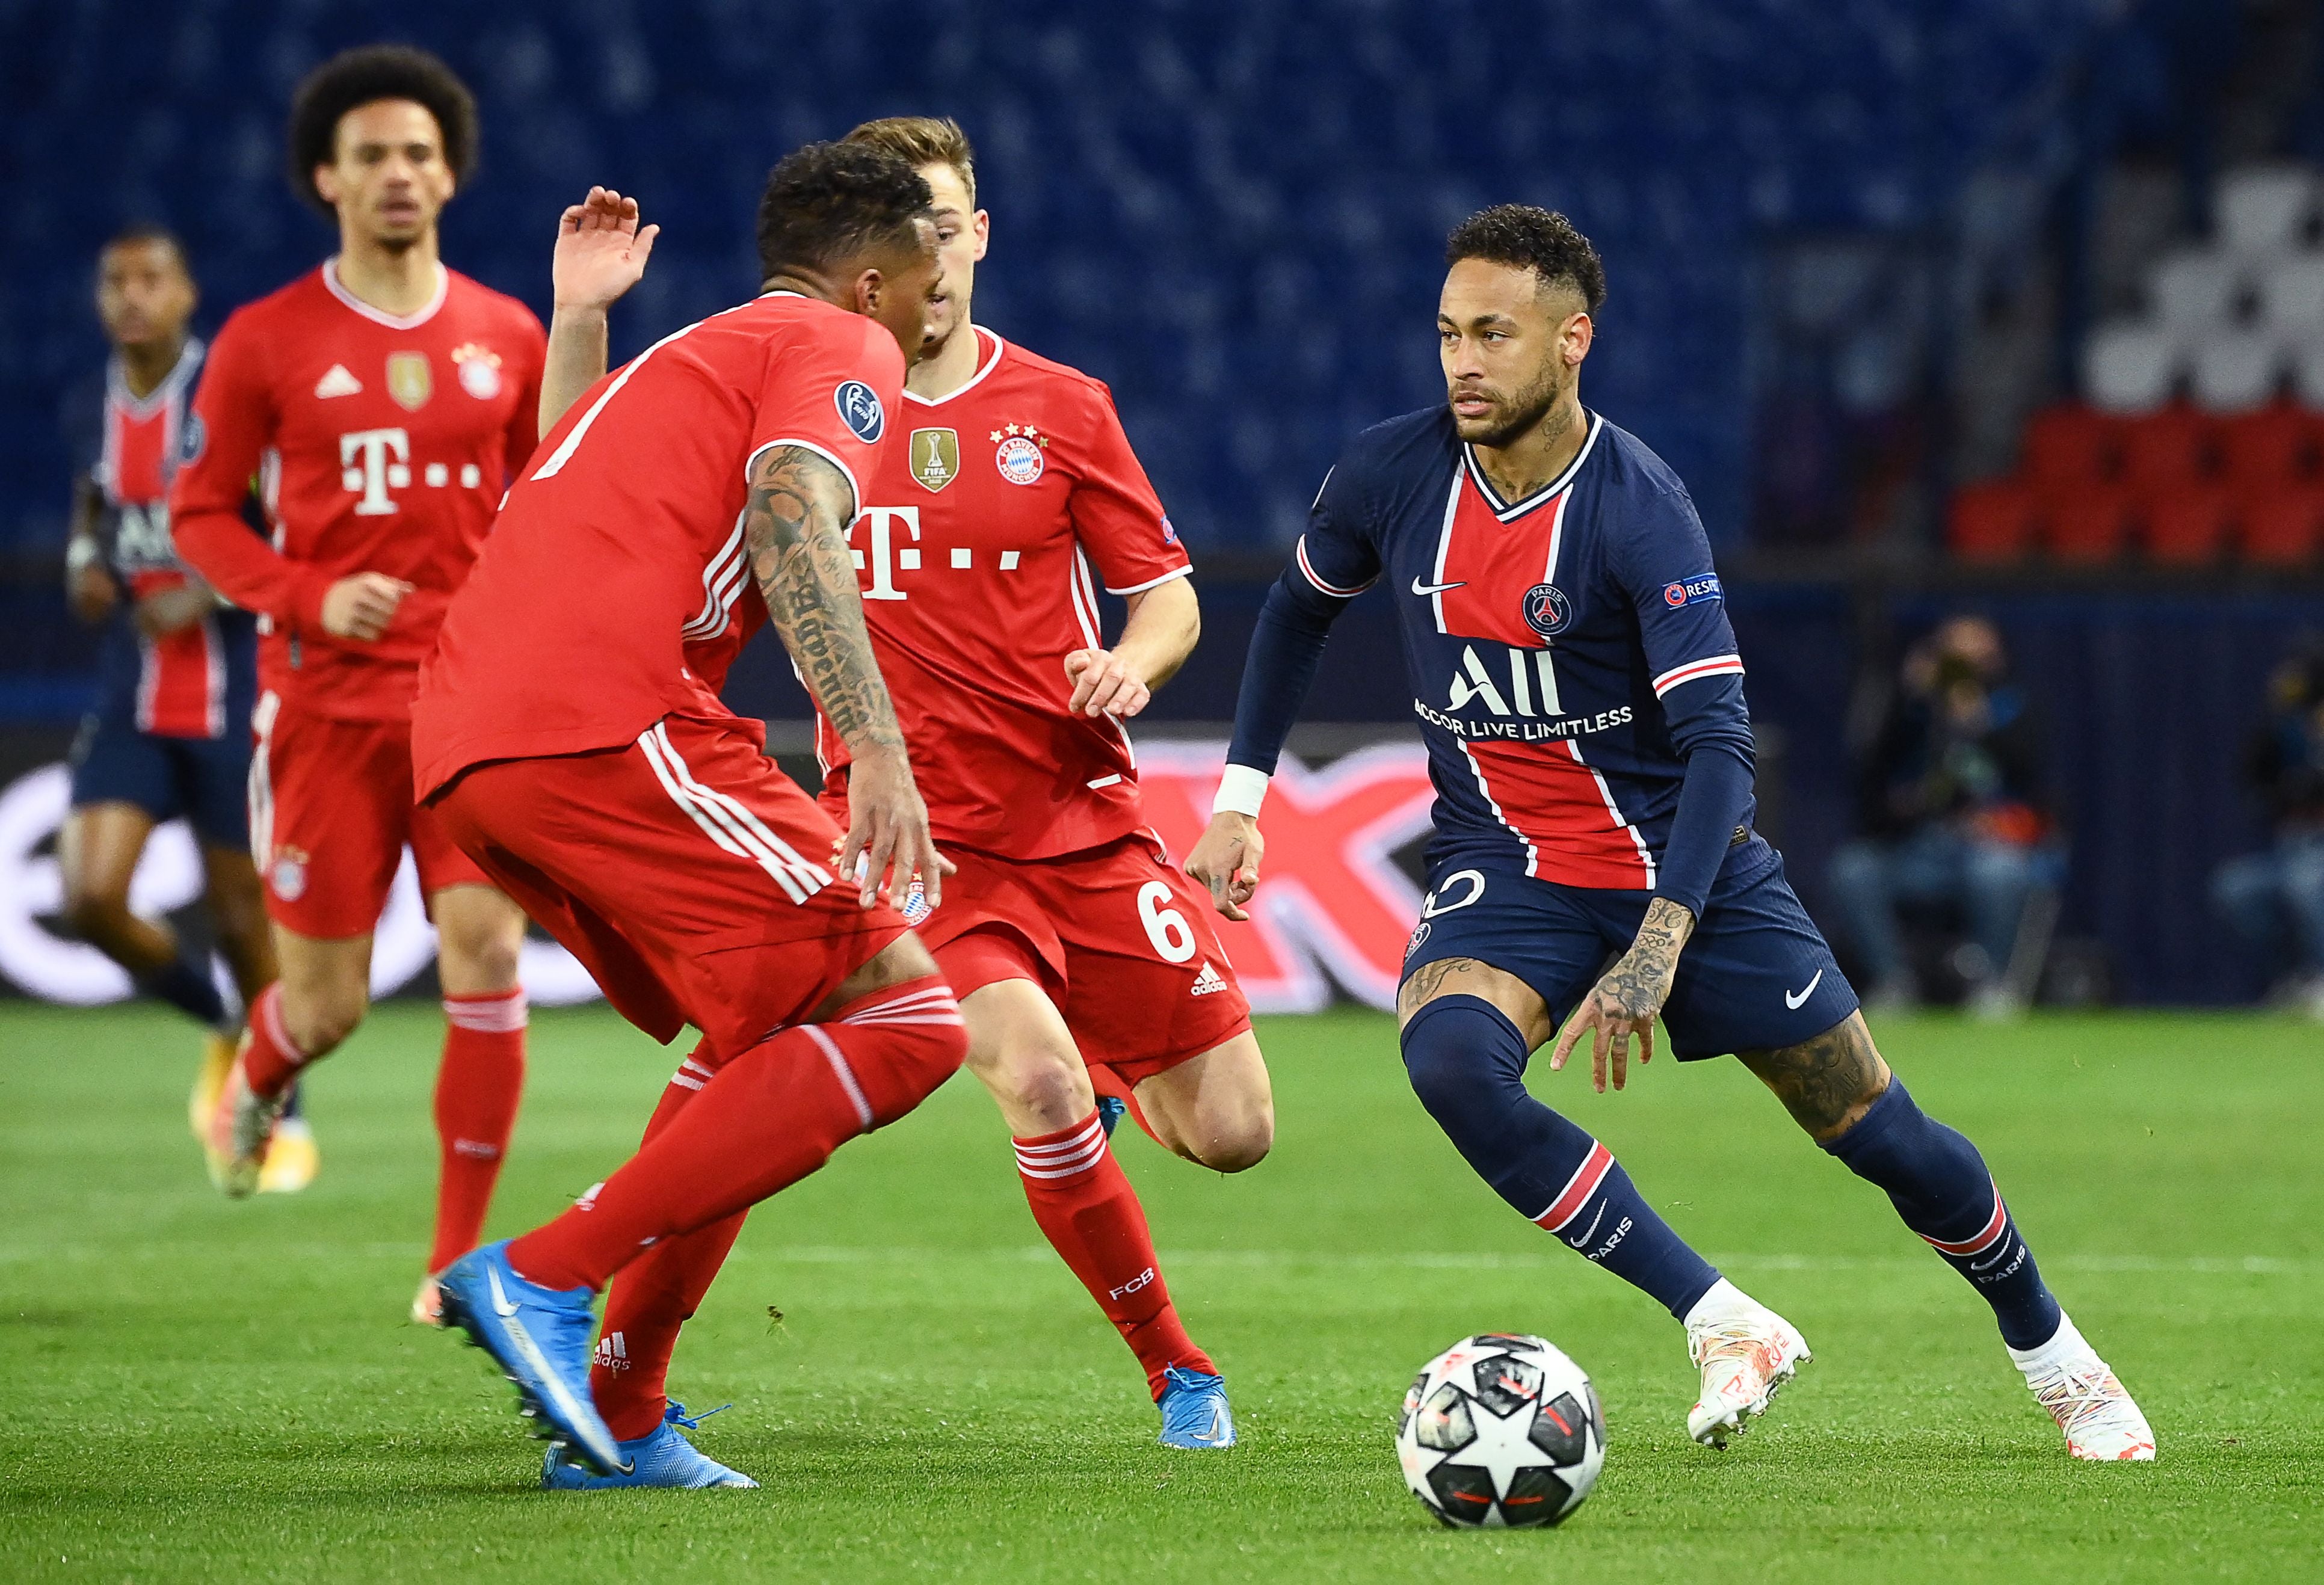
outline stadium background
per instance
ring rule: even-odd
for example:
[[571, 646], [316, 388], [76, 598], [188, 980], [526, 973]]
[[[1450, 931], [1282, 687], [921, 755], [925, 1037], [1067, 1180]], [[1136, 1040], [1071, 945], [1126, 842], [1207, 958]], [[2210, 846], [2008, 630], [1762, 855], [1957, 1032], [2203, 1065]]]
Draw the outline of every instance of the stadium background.
[[[0, 784], [26, 794], [0, 816], [0, 960], [60, 951], [43, 926], [37, 775], [61, 754], [88, 690], [94, 637], [70, 622], [59, 593], [69, 479], [60, 400], [103, 355], [87, 296], [94, 250], [120, 224], [159, 219], [183, 233], [206, 296], [198, 327], [316, 262], [330, 240], [281, 180], [281, 124], [292, 82], [336, 48], [385, 36], [437, 48], [477, 87], [484, 121], [483, 169], [446, 223], [450, 263], [547, 310], [547, 245], [557, 210], [595, 180], [635, 192], [666, 231], [648, 279], [614, 317], [615, 356], [751, 290], [751, 200], [777, 153], [874, 115], [923, 110], [958, 115], [976, 140], [996, 235], [976, 313], [997, 329], [1104, 377], [1197, 562], [1209, 629], [1193, 666], [1159, 699], [1152, 735], [1202, 735], [1228, 714], [1249, 622], [1335, 450], [1364, 423], [1440, 399], [1427, 329], [1446, 226], [1480, 204], [1514, 198], [1565, 208], [1603, 251], [1612, 284], [1584, 399], [1658, 449], [1692, 484], [1726, 571], [1763, 739], [1764, 821], [1820, 915], [1824, 863], [1853, 818], [1844, 725], [1858, 684], [1944, 611], [1981, 610], [1999, 620], [2046, 714], [2070, 834], [2061, 938], [2087, 988], [2128, 1001], [2234, 1001], [2260, 989], [2203, 902], [2212, 865], [2265, 839], [2237, 769], [2271, 665], [2324, 614], [2314, 558], [2158, 566], [2139, 552], [1962, 558], [1947, 548], [1957, 490], [2013, 469], [2024, 420], [2077, 391], [2101, 327], [2144, 310], [2147, 267], [2172, 247], [2212, 235], [2221, 184], [2251, 162], [2324, 156], [2314, 6], [2225, 0], [1669, 0], [1630, 5], [1500, 5], [1371, 4], [816, 7], [711, 2], [450, 5], [19, 2], [0, 6], [0, 80], [16, 239], [0, 297]], [[1388, 613], [1367, 600], [1339, 630], [1301, 746], [1317, 758], [1407, 732]], [[761, 650], [738, 676], [736, 699], [784, 724], [798, 708], [779, 659]], [[1366, 971], [1319, 935], [1314, 948], [1348, 990]]]

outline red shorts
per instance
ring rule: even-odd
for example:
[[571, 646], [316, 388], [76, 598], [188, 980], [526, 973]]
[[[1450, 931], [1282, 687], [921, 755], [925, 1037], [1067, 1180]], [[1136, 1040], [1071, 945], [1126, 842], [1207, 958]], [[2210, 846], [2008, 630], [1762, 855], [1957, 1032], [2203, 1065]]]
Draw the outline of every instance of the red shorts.
[[469, 769], [430, 802], [447, 831], [503, 889], [582, 963], [623, 1017], [665, 1043], [691, 1022], [720, 1059], [730, 1058], [782, 1027], [800, 1022], [852, 973], [906, 931], [902, 917], [884, 903], [862, 909], [854, 888], [837, 883], [827, 861], [839, 833], [738, 721], [670, 715], [627, 747], [561, 757], [495, 761]]
[[341, 721], [284, 707], [276, 694], [263, 695], [254, 718], [256, 741], [249, 775], [251, 843], [270, 918], [300, 935], [332, 940], [370, 934], [379, 920], [407, 843], [412, 850], [423, 897], [462, 884], [489, 884], [484, 873], [458, 849], [432, 811], [414, 806], [409, 722]]
[[1250, 1009], [1216, 933], [1209, 898], [1175, 868], [1158, 842], [1140, 833], [1083, 852], [1035, 861], [1017, 861], [956, 848], [945, 851], [959, 871], [944, 881], [943, 902], [917, 927], [959, 999], [999, 980], [1028, 979], [1040, 984], [1062, 1012], [1086, 1064], [1109, 1068], [1128, 1086], [1225, 1043], [1250, 1027]]

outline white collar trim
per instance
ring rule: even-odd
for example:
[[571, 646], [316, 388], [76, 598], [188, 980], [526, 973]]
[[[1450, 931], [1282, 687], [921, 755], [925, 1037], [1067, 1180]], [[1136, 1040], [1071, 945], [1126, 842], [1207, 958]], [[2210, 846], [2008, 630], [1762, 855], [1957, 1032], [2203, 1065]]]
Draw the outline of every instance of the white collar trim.
[[437, 266], [437, 285], [431, 299], [420, 309], [410, 316], [396, 316], [385, 312], [356, 298], [342, 282], [337, 272], [338, 257], [335, 254], [321, 266], [321, 278], [327, 290], [343, 305], [369, 320], [392, 329], [411, 330], [425, 325], [440, 310], [448, 296], [449, 272], [439, 261]]
[[1550, 501], [1572, 485], [1592, 450], [1602, 428], [1602, 418], [1592, 411], [1584, 442], [1571, 463], [1554, 480], [1516, 502], [1504, 502], [1477, 460], [1473, 446], [1464, 442], [1462, 447], [1464, 463], [1476, 484], [1499, 520], [1507, 523]]
[[130, 390], [122, 360], [117, 353], [108, 361], [106, 377], [108, 400], [116, 407], [137, 419], [148, 419], [172, 401], [191, 382], [201, 363], [206, 348], [198, 338], [189, 336], [181, 346], [180, 356], [165, 377], [143, 399]]
[[907, 401], [930, 407], [943, 405], [973, 389], [991, 373], [1001, 360], [1006, 345], [997, 334], [972, 323], [972, 332], [992, 345], [990, 354], [971, 378], [954, 390], [936, 397], [925, 397], [907, 390], [904, 394]]

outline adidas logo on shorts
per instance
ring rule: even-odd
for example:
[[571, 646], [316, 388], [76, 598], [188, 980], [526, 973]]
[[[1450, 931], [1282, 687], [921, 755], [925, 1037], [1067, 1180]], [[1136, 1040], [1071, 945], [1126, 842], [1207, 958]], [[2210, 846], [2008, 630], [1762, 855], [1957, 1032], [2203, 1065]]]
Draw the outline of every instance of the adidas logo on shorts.
[[1189, 993], [1197, 997], [1226, 991], [1229, 984], [1206, 960]]

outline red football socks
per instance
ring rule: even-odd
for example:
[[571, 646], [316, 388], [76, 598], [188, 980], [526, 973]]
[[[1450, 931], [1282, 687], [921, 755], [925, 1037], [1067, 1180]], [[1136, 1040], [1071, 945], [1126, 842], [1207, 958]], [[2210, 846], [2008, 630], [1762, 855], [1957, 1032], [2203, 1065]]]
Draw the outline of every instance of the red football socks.
[[1134, 1190], [1110, 1150], [1095, 1110], [1079, 1124], [1050, 1134], [1013, 1140], [1031, 1212], [1048, 1239], [1122, 1336], [1145, 1369], [1153, 1396], [1160, 1397], [1167, 1366], [1213, 1373], [1215, 1367], [1185, 1332], [1161, 1276], [1148, 1225]]
[[521, 987], [503, 992], [444, 997], [443, 1006], [447, 1026], [434, 1098], [434, 1115], [439, 1139], [439, 1185], [434, 1238], [426, 1269], [438, 1273], [477, 1244], [518, 1110], [524, 1078], [528, 1002]]
[[[681, 1326], [695, 1313], [743, 1225], [747, 1212], [740, 1212], [655, 1245], [619, 1272], [610, 1287], [590, 1378], [593, 1401], [617, 1440], [629, 1441], [647, 1435], [660, 1424], [667, 1409], [667, 1374]], [[713, 1073], [699, 1047], [673, 1078], [646, 1129], [643, 1142], [651, 1143]]]
[[635, 1156], [557, 1220], [513, 1241], [507, 1258], [526, 1279], [555, 1289], [600, 1288], [648, 1246], [734, 1215], [814, 1172], [846, 1140], [903, 1116], [951, 1075], [965, 1055], [965, 1033], [951, 993], [940, 980], [931, 977], [873, 993], [842, 1009], [832, 1022], [784, 1028], [724, 1064]]
[[254, 1095], [270, 1099], [279, 1096], [311, 1058], [291, 1041], [281, 1013], [280, 981], [269, 984], [252, 1003], [247, 1015], [247, 1039], [241, 1056], [245, 1076]]

